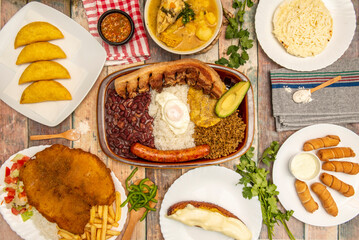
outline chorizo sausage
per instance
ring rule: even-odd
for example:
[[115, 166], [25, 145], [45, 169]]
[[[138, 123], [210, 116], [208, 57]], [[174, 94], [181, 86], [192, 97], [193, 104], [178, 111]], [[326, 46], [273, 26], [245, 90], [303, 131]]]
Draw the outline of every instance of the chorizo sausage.
[[155, 162], [184, 162], [192, 160], [201, 158], [209, 154], [210, 150], [209, 145], [202, 145], [191, 148], [180, 150], [159, 150], [148, 147], [143, 145], [139, 143], [136, 143], [131, 146], [131, 152], [137, 156], [144, 159]]

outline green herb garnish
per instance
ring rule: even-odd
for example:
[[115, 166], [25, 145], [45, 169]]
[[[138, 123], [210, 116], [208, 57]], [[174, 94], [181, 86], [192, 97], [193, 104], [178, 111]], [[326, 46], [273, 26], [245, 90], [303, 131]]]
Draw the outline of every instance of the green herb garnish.
[[129, 185], [129, 182], [136, 172], [137, 172], [138, 168], [136, 167], [126, 179], [125, 184], [126, 188], [129, 193], [126, 200], [120, 205], [120, 207], [124, 207], [128, 202], [132, 205], [129, 209], [129, 213], [133, 208], [136, 212], [137, 211], [141, 208], [146, 208], [145, 214], [141, 217], [140, 221], [143, 221], [147, 215], [149, 211], [156, 211], [156, 209], [151, 207], [150, 208], [149, 202], [153, 202], [157, 203], [157, 200], [155, 198], [157, 191], [158, 188], [155, 184], [151, 185], [144, 184], [148, 181], [150, 181], [148, 178], [142, 179], [138, 185], [133, 184]]
[[33, 216], [33, 211], [27, 210], [27, 211], [21, 214], [21, 215], [23, 222], [27, 221], [29, 219]]
[[195, 15], [194, 11], [190, 8], [190, 6], [186, 1], [185, 3], [185, 7], [179, 15], [178, 15], [176, 20], [180, 18], [180, 17], [184, 17], [182, 19], [182, 23], [185, 25], [191, 21], [195, 19]]
[[[286, 222], [289, 220], [293, 213], [293, 210], [283, 212], [279, 210], [277, 205], [278, 201], [277, 195], [280, 193], [276, 190], [277, 186], [267, 179], [268, 171], [264, 168], [260, 168], [252, 159], [254, 155], [253, 152], [254, 148], [252, 147], [249, 151], [240, 158], [240, 162], [237, 166], [236, 172], [240, 174], [242, 177], [239, 181], [239, 183], [244, 185], [242, 193], [244, 198], [250, 199], [254, 196], [257, 196], [261, 204], [261, 208], [263, 221], [268, 229], [268, 238], [271, 240], [273, 236], [273, 232], [275, 224], [278, 224], [278, 221], [282, 223], [290, 239], [295, 240], [294, 236], [289, 229]], [[264, 151], [260, 160], [268, 166], [275, 160], [279, 147], [279, 143], [274, 141], [269, 148]]]
[[[225, 36], [226, 39], [238, 39], [238, 44], [229, 46], [226, 53], [230, 57], [227, 59], [223, 57], [214, 63], [234, 68], [238, 68], [240, 65], [244, 65], [249, 59], [249, 56], [247, 50], [253, 47], [253, 40], [249, 38], [250, 34], [248, 30], [243, 28], [245, 9], [246, 7], [250, 8], [254, 5], [252, 0], [233, 0], [232, 8], [238, 9], [236, 14], [232, 17], [229, 16], [229, 14], [224, 14], [229, 23], [226, 29]], [[237, 50], [241, 50], [240, 54]]]

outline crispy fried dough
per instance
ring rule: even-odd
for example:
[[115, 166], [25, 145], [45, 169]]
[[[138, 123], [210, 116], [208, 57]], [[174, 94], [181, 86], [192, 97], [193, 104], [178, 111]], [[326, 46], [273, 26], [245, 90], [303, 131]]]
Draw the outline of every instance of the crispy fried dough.
[[39, 61], [31, 64], [25, 69], [21, 76], [19, 80], [19, 84], [30, 82], [43, 80], [60, 79], [69, 79], [70, 75], [67, 69], [60, 64], [56, 62], [52, 61]]
[[199, 201], [184, 201], [171, 205], [170, 207], [167, 211], [167, 215], [171, 215], [173, 214], [180, 209], [182, 209], [186, 207], [189, 204], [197, 208], [200, 208], [208, 210], [215, 212], [217, 212], [226, 217], [231, 217], [239, 220], [239, 218], [232, 213], [225, 209], [215, 204], [207, 202]]
[[20, 170], [20, 178], [24, 183], [24, 187], [28, 198], [29, 204], [35, 207], [45, 218], [51, 222], [55, 222], [61, 228], [75, 234], [83, 234], [85, 226], [89, 222], [91, 206], [98, 205], [111, 205], [115, 198], [115, 187], [109, 170], [106, 166], [97, 156], [79, 149], [71, 149], [62, 145], [55, 144], [38, 153], [27, 162]]
[[58, 39], [64, 38], [64, 36], [60, 30], [58, 28], [51, 24], [47, 22], [42, 22], [38, 21], [36, 22], [32, 22], [22, 27], [15, 38], [14, 47], [17, 48], [21, 46], [36, 42], [53, 40]]
[[47, 81], [42, 81], [34, 82], [26, 88], [22, 94], [20, 101], [20, 104], [34, 103], [48, 101], [71, 100], [72, 98], [71, 94], [70, 93], [61, 83], [51, 80], [45, 80]]
[[163, 87], [167, 87], [179, 84], [183, 84], [187, 83], [189, 86], [193, 86], [194, 88], [203, 89], [205, 94], [209, 94], [213, 97], [218, 99], [225, 92], [226, 88], [216, 71], [201, 61], [194, 59], [183, 59], [175, 61], [158, 63], [144, 67], [138, 70], [123, 76], [118, 77], [115, 81], [115, 88], [117, 93], [123, 98], [133, 98], [138, 94], [149, 90], [149, 86], [157, 91], [161, 91]]
[[44, 60], [61, 59], [66, 58], [66, 55], [60, 47], [56, 45], [46, 42], [36, 42], [38, 43], [33, 43], [26, 46], [22, 49], [17, 59], [16, 64], [16, 65], [20, 65], [20, 64]]

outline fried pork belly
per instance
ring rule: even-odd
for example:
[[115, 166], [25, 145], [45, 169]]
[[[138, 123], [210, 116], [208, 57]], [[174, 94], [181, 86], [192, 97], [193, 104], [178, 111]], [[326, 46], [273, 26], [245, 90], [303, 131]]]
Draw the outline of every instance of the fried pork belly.
[[221, 97], [224, 92], [225, 92], [226, 88], [216, 71], [201, 61], [194, 59], [184, 59], [175, 61], [158, 63], [147, 66], [126, 75], [118, 77], [115, 81], [115, 88], [117, 93], [123, 98], [132, 98], [138, 94], [149, 90], [149, 86], [156, 91], [161, 92], [164, 86], [165, 87], [173, 86], [177, 84], [187, 84], [198, 89], [202, 89], [206, 93], [217, 99]]

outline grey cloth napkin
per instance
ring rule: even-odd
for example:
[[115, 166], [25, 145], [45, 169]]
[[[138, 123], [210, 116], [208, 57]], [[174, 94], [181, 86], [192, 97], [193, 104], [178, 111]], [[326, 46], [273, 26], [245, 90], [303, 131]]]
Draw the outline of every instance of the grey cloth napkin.
[[[273, 115], [276, 121], [276, 131], [296, 130], [313, 124], [322, 123], [334, 123], [339, 124], [359, 122], [359, 59], [340, 60], [328, 67], [323, 69], [311, 72], [298, 72], [285, 69], [277, 69], [270, 72], [272, 87], [272, 101]], [[342, 76], [341, 80], [327, 87], [313, 93], [311, 102], [304, 104], [295, 103], [292, 98], [294, 92], [300, 88], [309, 89], [315, 87], [328, 80], [337, 76]]]

